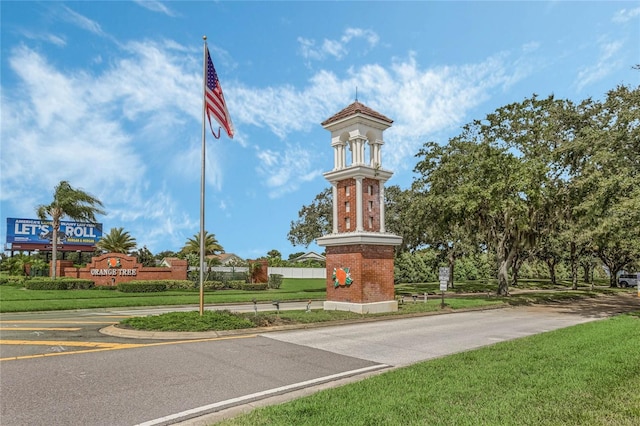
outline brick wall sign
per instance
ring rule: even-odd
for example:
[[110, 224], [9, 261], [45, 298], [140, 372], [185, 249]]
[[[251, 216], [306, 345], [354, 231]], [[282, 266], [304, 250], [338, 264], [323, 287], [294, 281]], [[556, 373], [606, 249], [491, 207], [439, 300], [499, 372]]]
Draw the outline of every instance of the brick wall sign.
[[57, 275], [91, 280], [98, 286], [114, 286], [121, 282], [151, 280], [187, 280], [188, 261], [175, 258], [164, 258], [164, 263], [170, 265], [166, 267], [146, 267], [139, 263], [136, 257], [130, 256], [120, 253], [109, 253], [97, 257], [93, 257], [90, 263], [84, 268], [76, 268], [71, 261], [58, 261]]

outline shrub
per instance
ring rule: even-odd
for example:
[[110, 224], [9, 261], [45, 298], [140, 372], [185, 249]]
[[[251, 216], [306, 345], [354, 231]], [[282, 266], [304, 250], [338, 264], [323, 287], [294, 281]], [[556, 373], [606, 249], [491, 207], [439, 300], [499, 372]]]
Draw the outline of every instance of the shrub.
[[32, 290], [63, 290], [86, 289], [92, 289], [95, 285], [93, 281], [82, 279], [74, 279], [66, 278], [54, 279], [47, 277], [39, 277], [28, 280], [25, 280], [24, 284], [27, 289]]
[[126, 293], [140, 293], [159, 292], [166, 291], [167, 287], [164, 281], [131, 281], [117, 284], [118, 291]]
[[70, 281], [69, 279], [68, 289], [91, 289], [95, 288], [95, 283], [92, 281], [84, 279], [71, 279]]
[[24, 276], [8, 275], [1, 275], [0, 278], [0, 285], [17, 285], [21, 286], [24, 285], [25, 278]]
[[68, 282], [64, 280], [52, 280], [48, 281], [40, 280], [29, 280], [25, 282], [25, 288], [29, 290], [68, 290]]
[[268, 283], [268, 287], [271, 289], [279, 289], [283, 281], [283, 275], [281, 274], [270, 274], [269, 277]]
[[205, 279], [207, 281], [221, 281], [225, 283], [229, 281], [248, 281], [248, 276], [246, 272], [238, 271], [233, 272], [219, 271], [209, 271]]
[[205, 310], [201, 316], [198, 312], [171, 312], [159, 315], [155, 315], [143, 317], [135, 317], [124, 319], [121, 323], [136, 329], [163, 331], [193, 331], [226, 330], [250, 328], [255, 327], [254, 323], [240, 314], [234, 313], [227, 311], [213, 311]]
[[205, 281], [203, 284], [204, 289], [207, 290], [222, 290], [226, 288], [226, 287], [223, 281]]
[[243, 289], [243, 287], [246, 283], [245, 281], [239, 280], [231, 280], [227, 282], [227, 287], [230, 289], [239, 290]]
[[246, 283], [242, 282], [241, 289], [241, 290], [248, 291], [259, 291], [266, 290], [268, 287], [268, 283]]
[[191, 290], [195, 289], [194, 283], [192, 281], [188, 280], [167, 280], [163, 281], [166, 286], [167, 291], [168, 290]]

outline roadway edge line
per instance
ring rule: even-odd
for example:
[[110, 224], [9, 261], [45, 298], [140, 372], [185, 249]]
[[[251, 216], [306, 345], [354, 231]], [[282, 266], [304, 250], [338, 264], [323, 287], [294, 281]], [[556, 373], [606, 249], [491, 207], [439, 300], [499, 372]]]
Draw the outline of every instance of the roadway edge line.
[[385, 364], [377, 364], [372, 366], [347, 371], [331, 375], [292, 384], [230, 399], [180, 412], [159, 418], [140, 423], [134, 426], [153, 426], [173, 423], [177, 420], [185, 420], [212, 412], [218, 411], [222, 409], [237, 405], [292, 391], [307, 387], [324, 383], [347, 377], [378, 370], [389, 368], [392, 366]]

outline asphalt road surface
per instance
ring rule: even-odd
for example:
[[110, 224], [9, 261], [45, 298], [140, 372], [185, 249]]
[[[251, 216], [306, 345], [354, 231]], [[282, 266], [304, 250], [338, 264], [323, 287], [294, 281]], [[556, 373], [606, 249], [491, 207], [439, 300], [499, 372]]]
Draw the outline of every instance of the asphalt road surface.
[[593, 303], [541, 309], [528, 307], [466, 312], [298, 330], [211, 337], [193, 340], [173, 339], [150, 339], [143, 334], [134, 339], [101, 335], [98, 330], [132, 313], [117, 310], [90, 312], [1, 315], [2, 335], [0, 347], [0, 422], [3, 426], [20, 425], [104, 425], [209, 424], [253, 407], [285, 400], [393, 368], [502, 341], [595, 320], [624, 311], [640, 309], [640, 299], [630, 295], [622, 304], [619, 299], [603, 298], [597, 310]]

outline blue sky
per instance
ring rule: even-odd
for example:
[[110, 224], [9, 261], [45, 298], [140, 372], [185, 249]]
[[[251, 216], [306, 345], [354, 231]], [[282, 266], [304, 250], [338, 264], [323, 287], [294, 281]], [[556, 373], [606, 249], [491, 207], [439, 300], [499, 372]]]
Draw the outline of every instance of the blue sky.
[[[206, 228], [215, 235], [226, 250], [245, 258], [257, 258], [276, 248], [287, 258], [290, 253], [308, 250], [290, 245], [286, 236], [301, 207], [329, 185], [322, 174], [334, 167], [329, 133], [319, 124], [354, 101], [357, 87], [359, 101], [394, 120], [394, 126], [386, 131], [381, 165], [395, 173], [387, 184], [409, 188], [417, 150], [427, 141], [447, 142], [463, 125], [498, 108], [536, 94], [577, 100], [600, 97], [620, 84], [638, 86], [640, 72], [631, 68], [640, 62], [640, 1], [434, 2], [333, 2], [147, 1], [57, 2], [1, 1], [1, 83], [0, 160], [1, 242], [6, 241], [6, 218], [35, 218], [36, 205], [50, 203], [55, 184], [64, 179], [101, 199], [108, 214], [98, 218], [106, 230], [121, 226], [152, 251], [179, 250], [188, 238], [199, 232], [202, 92], [202, 38], [205, 34], [236, 130], [235, 139], [207, 137]], [[322, 251], [314, 244], [307, 249]]]

